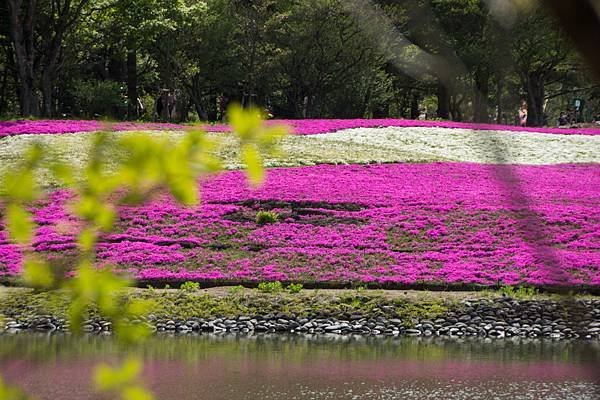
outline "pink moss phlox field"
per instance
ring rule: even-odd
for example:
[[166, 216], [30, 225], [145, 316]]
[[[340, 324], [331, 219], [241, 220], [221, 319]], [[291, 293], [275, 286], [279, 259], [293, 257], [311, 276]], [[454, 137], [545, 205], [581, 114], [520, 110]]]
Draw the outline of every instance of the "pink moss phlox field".
[[[123, 272], [144, 280], [258, 281], [349, 282], [405, 285], [424, 284], [538, 285], [599, 286], [600, 280], [600, 165], [498, 166], [459, 163], [434, 163], [430, 164], [394, 164], [363, 166], [320, 166], [269, 170], [266, 184], [258, 190], [248, 189], [242, 172], [229, 172], [202, 184], [203, 205], [195, 208], [182, 208], [166, 197], [140, 207], [122, 207], [116, 231], [102, 238], [98, 248], [99, 266], [111, 264]], [[75, 251], [74, 234], [78, 230], [77, 222], [65, 210], [65, 203], [70, 197], [66, 191], [55, 191], [44, 204], [35, 208], [35, 219], [40, 225], [34, 245], [35, 249], [56, 259], [72, 259]], [[17, 247], [9, 244], [0, 228], [0, 275], [15, 276], [20, 270], [21, 254]], [[512, 205], [513, 193], [497, 181], [499, 172], [511, 167], [529, 200], [528, 208]], [[274, 210], [280, 217], [277, 223], [258, 225], [254, 219], [258, 210]], [[519, 228], [533, 216], [543, 224], [534, 241]]]
[[309, 135], [333, 132], [346, 129], [359, 128], [407, 127], [420, 127], [460, 129], [487, 130], [493, 130], [519, 132], [532, 132], [552, 134], [559, 134], [600, 135], [600, 128], [551, 128], [537, 127], [535, 128], [505, 125], [453, 122], [455, 121], [433, 120], [384, 119], [319, 119], [315, 120], [288, 120], [268, 121], [271, 123], [277, 123], [289, 125], [293, 128], [295, 134], [304, 135]]
[[52, 134], [75, 133], [92, 132], [107, 129], [117, 131], [148, 130], [177, 130], [182, 129], [182, 125], [163, 123], [137, 123], [129, 122], [105, 123], [101, 121], [89, 120], [19, 120], [17, 121], [0, 121], [0, 137], [29, 134]]
[[[410, 127], [451, 128], [483, 130], [494, 130], [520, 132], [532, 132], [554, 134], [600, 135], [600, 128], [534, 128], [515, 126], [486, 124], [464, 123], [449, 121], [419, 120], [389, 119], [319, 119], [307, 120], [270, 120], [267, 124], [276, 125], [284, 124], [292, 127], [295, 135], [309, 135], [326, 133], [355, 128]], [[35, 121], [24, 120], [20, 121], [0, 121], [0, 137], [27, 134], [49, 134], [93, 132], [102, 129], [111, 129], [115, 131], [148, 130], [179, 130], [188, 128], [190, 126], [164, 123], [141, 123], [121, 122], [110, 125], [106, 125], [98, 121], [74, 120], [43, 120]], [[201, 126], [209, 132], [226, 132], [231, 129], [226, 125], [218, 124]]]

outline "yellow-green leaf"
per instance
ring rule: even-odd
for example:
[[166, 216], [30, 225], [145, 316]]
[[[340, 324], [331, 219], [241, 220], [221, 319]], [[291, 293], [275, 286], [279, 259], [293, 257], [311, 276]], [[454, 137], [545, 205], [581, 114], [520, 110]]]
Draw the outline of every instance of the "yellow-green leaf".
[[114, 325], [114, 329], [117, 339], [122, 343], [129, 344], [133, 344], [138, 343], [144, 340], [151, 334], [151, 330], [147, 325], [141, 324], [133, 324], [125, 322], [118, 322]]
[[5, 400], [24, 400], [28, 398], [20, 391], [17, 388], [6, 385], [0, 375], [0, 399]]
[[198, 196], [196, 187], [193, 179], [187, 179], [183, 176], [171, 179], [168, 183], [170, 191], [177, 201], [184, 205], [189, 206], [197, 204], [198, 200]]
[[34, 225], [30, 214], [22, 205], [11, 203], [6, 208], [6, 223], [9, 234], [13, 241], [20, 244], [29, 244], [33, 235]]
[[105, 205], [96, 210], [96, 214], [94, 220], [95, 224], [103, 231], [107, 231], [111, 230], [116, 216], [114, 209]]
[[37, 196], [36, 187], [33, 171], [27, 170], [26, 170], [8, 174], [4, 176], [2, 184], [3, 188], [3, 192], [5, 196], [18, 202], [26, 202], [34, 200]]
[[123, 389], [122, 394], [122, 400], [153, 400], [154, 398], [151, 392], [140, 386], [130, 386]]
[[78, 245], [80, 249], [84, 252], [89, 252], [93, 251], [94, 247], [95, 247], [98, 235], [95, 229], [91, 228], [86, 228], [79, 234], [78, 239]]
[[31, 257], [25, 259], [22, 277], [26, 285], [36, 288], [49, 288], [53, 286], [55, 279], [54, 275], [49, 265], [45, 261]]
[[66, 164], [58, 161], [54, 161], [50, 167], [51, 171], [56, 178], [64, 184], [71, 187], [75, 186], [75, 179], [73, 171], [73, 168]]
[[262, 162], [262, 158], [259, 152], [254, 145], [245, 145], [242, 149], [242, 162], [246, 165], [247, 169], [248, 176], [251, 183], [256, 186], [263, 182], [264, 174], [264, 170]]
[[277, 142], [283, 138], [288, 135], [289, 129], [287, 126], [281, 125], [277, 125], [267, 129], [260, 135], [259, 140], [260, 145], [271, 145]]
[[260, 112], [255, 108], [243, 109], [239, 104], [233, 104], [228, 109], [228, 119], [234, 132], [238, 134], [242, 140], [247, 140], [251, 138], [262, 125], [262, 118]]
[[27, 169], [33, 169], [42, 159], [44, 154], [44, 150], [43, 146], [39, 143], [35, 143], [29, 147], [26, 152], [25, 157]]
[[140, 373], [142, 369], [142, 364], [139, 360], [131, 358], [125, 361], [122, 366], [113, 368], [105, 364], [99, 365], [96, 369], [94, 377], [95, 387], [100, 391], [111, 391], [120, 389], [138, 379]]

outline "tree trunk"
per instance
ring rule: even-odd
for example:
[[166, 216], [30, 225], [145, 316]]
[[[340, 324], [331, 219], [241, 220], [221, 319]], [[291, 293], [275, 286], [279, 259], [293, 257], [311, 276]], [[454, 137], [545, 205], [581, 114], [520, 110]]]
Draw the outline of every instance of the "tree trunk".
[[33, 30], [37, 5], [37, 0], [29, 0], [27, 7], [27, 13], [23, 21], [21, 19], [22, 1], [18, 0], [6, 0], [10, 24], [10, 35], [13, 43], [18, 76], [18, 80], [17, 84], [19, 96], [20, 110], [22, 117], [35, 116], [39, 115], [35, 85], [34, 60], [34, 48], [33, 43], [34, 37]]
[[2, 80], [0, 84], [1, 89], [0, 90], [0, 115], [3, 115], [5, 111], [6, 99], [6, 90], [8, 83], [8, 66], [5, 65], [5, 67], [2, 72]]
[[201, 121], [205, 121], [209, 120], [208, 114], [203, 105], [200, 99], [200, 96], [195, 94], [190, 92], [192, 91], [188, 91], [191, 101], [198, 116], [198, 117]]
[[[19, 99], [21, 115], [25, 117], [32, 116], [39, 116], [39, 110], [36, 92], [34, 85], [34, 80], [33, 73], [27, 70], [23, 71], [23, 69], [19, 67]], [[22, 63], [17, 56], [17, 65]]]
[[499, 124], [503, 124], [503, 115], [502, 98], [502, 94], [504, 87], [504, 78], [499, 76], [498, 78], [496, 90], [497, 113], [496, 118], [496, 123]]
[[60, 58], [61, 47], [64, 29], [66, 29], [62, 26], [59, 26], [56, 30], [55, 35], [49, 43], [47, 47], [45, 56], [43, 58], [42, 81], [42, 89], [43, 103], [42, 114], [47, 117], [51, 117], [54, 113], [54, 87], [55, 80], [58, 75]]
[[544, 108], [545, 88], [544, 79], [542, 75], [538, 73], [528, 74], [525, 80], [524, 88], [527, 94], [528, 111], [527, 126], [534, 127], [542, 126], [544, 123]]
[[179, 99], [179, 103], [178, 105], [180, 110], [179, 117], [179, 123], [183, 123], [188, 121], [189, 119], [189, 113], [191, 105], [191, 101], [190, 101], [186, 98], [181, 98]]
[[51, 65], [45, 67], [42, 73], [42, 86], [41, 84], [42, 92], [42, 115], [45, 117], [52, 117], [54, 113], [53, 101], [54, 97], [54, 67]]
[[475, 85], [474, 108], [474, 122], [481, 123], [489, 123], [488, 105], [489, 89], [489, 75], [483, 72], [477, 72], [475, 75]]
[[418, 119], [420, 117], [419, 102], [419, 96], [418, 92], [414, 92], [412, 95], [410, 106], [410, 118], [414, 120]]
[[463, 96], [459, 101], [457, 97], [458, 96], [452, 96], [451, 94], [450, 99], [450, 112], [453, 121], [462, 122], [463, 120], [463, 113], [461, 109], [461, 106], [464, 100]]
[[446, 86], [442, 83], [438, 82], [437, 92], [438, 104], [437, 113], [437, 117], [443, 119], [450, 119], [450, 92]]
[[138, 105], [138, 88], [137, 67], [137, 52], [135, 48], [130, 48], [127, 52], [127, 85], [128, 107], [128, 120], [135, 120], [139, 118], [140, 112]]

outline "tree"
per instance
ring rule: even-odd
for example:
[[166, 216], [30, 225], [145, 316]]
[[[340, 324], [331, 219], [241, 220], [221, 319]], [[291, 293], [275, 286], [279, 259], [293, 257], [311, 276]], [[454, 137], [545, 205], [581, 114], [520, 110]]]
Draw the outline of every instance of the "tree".
[[176, 41], [178, 45], [174, 54], [174, 64], [177, 68], [177, 77], [188, 95], [198, 115], [202, 119], [215, 120], [221, 116], [223, 110], [219, 109], [218, 98], [233, 97], [238, 90], [238, 82], [242, 75], [242, 65], [236, 56], [234, 39], [236, 34], [236, 24], [234, 15], [229, 10], [228, 0], [213, 0], [203, 4], [199, 3], [189, 7], [186, 11], [183, 21], [178, 30]]
[[309, 118], [326, 116], [333, 114], [344, 117], [355, 116], [364, 117], [366, 105], [370, 102], [377, 85], [373, 81], [382, 78], [384, 82], [387, 78], [380, 66], [384, 63], [373, 44], [364, 36], [361, 28], [344, 9], [339, 1], [323, 0], [312, 0], [295, 4], [289, 11], [279, 17], [279, 23], [274, 31], [274, 36], [277, 48], [281, 49], [277, 60], [280, 73], [280, 84], [285, 97], [285, 111], [294, 117]]
[[131, 119], [146, 118], [138, 106], [138, 98], [150, 108], [161, 88], [176, 96], [177, 120], [185, 120], [190, 110], [202, 119], [216, 120], [223, 117], [224, 106], [230, 101], [261, 104], [280, 117], [419, 117], [424, 106], [439, 118], [488, 122], [495, 112], [496, 122], [507, 122], [504, 110], [518, 105], [520, 95], [529, 102], [530, 124], [542, 124], [544, 110], [555, 113], [568, 92], [592, 100], [590, 75], [565, 39], [555, 20], [541, 7], [515, 13], [513, 21], [497, 19], [490, 2], [482, 0], [257, 0], [174, 0], [10, 0], [0, 3], [0, 114], [13, 114], [18, 103], [22, 115], [47, 115], [106, 116]]
[[528, 126], [542, 126], [544, 122], [544, 115], [546, 92], [546, 84], [557, 77], [559, 67], [567, 59], [568, 48], [561, 28], [545, 9], [539, 6], [526, 13], [510, 31], [512, 39], [512, 49], [516, 72], [519, 76], [528, 106]]
[[241, 74], [239, 84], [242, 96], [241, 101], [243, 105], [259, 101], [259, 97], [264, 99], [265, 93], [258, 93], [260, 89], [266, 89], [272, 75], [270, 71], [271, 61], [275, 55], [275, 50], [271, 42], [267, 38], [271, 18], [281, 10], [286, 10], [289, 2], [277, 0], [231, 0], [227, 11], [232, 13], [236, 24], [234, 32], [234, 53], [240, 62]]
[[492, 19], [484, 3], [479, 0], [436, 0], [432, 2], [432, 7], [449, 42], [464, 65], [469, 76], [468, 79], [473, 81], [473, 121], [478, 122], [489, 122], [489, 104], [490, 82], [494, 66], [498, 59], [498, 36], [499, 26]]
[[35, 60], [34, 47], [34, 28], [37, 4], [37, 0], [29, 0], [24, 8], [22, 0], [6, 0], [7, 5], [10, 25], [10, 32], [15, 52], [19, 83], [18, 93], [22, 116], [38, 115], [38, 106], [35, 85], [35, 73], [34, 64]]
[[[107, 10], [108, 16], [118, 34], [116, 40], [120, 41], [125, 52], [126, 64], [126, 79], [128, 106], [128, 118], [134, 120], [140, 117], [140, 110], [138, 104], [139, 93], [138, 88], [138, 62], [139, 52], [156, 39], [159, 30], [169, 23], [164, 17], [163, 10], [163, 3], [155, 0], [117, 0], [111, 8]], [[172, 3], [180, 4], [179, 0]]]
[[13, 44], [19, 83], [19, 97], [22, 116], [40, 115], [36, 88], [40, 87], [43, 99], [42, 103], [41, 114], [50, 117], [53, 113], [53, 98], [54, 84], [61, 65], [61, 54], [64, 38], [77, 24], [90, 0], [71, 1], [47, 0], [6, 0], [10, 24], [10, 34]]
[[0, 115], [4, 115], [8, 107], [8, 99], [10, 95], [9, 90], [9, 79], [13, 78], [14, 68], [12, 68], [13, 53], [9, 33], [9, 24], [7, 8], [7, 4], [4, 2], [0, 4]]

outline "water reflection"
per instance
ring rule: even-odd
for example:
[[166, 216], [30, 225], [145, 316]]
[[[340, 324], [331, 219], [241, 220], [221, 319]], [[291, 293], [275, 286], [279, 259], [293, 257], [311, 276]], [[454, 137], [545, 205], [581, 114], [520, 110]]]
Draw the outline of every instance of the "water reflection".
[[122, 349], [109, 337], [92, 336], [79, 338], [57, 335], [28, 335], [0, 336], [0, 370], [9, 382], [20, 384], [39, 399], [91, 399], [95, 397], [89, 389], [90, 372], [98, 361], [115, 361], [132, 352], [146, 359], [146, 376], [161, 399], [378, 399], [433, 398], [581, 398], [600, 399], [600, 344], [593, 342], [557, 342], [518, 340], [510, 341], [457, 340], [322, 336], [317, 337], [268, 335], [245, 337], [206, 335], [197, 336], [155, 337], [141, 347]]

